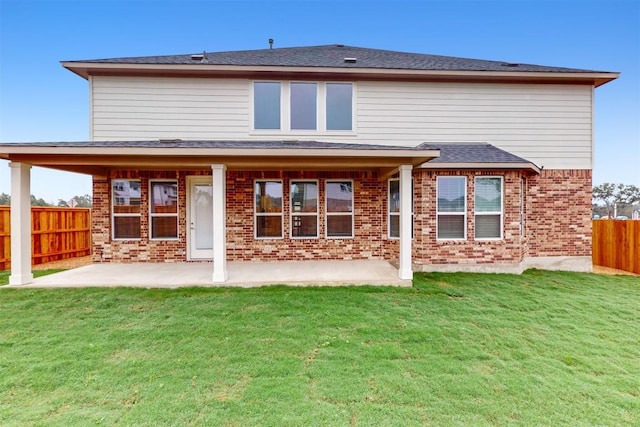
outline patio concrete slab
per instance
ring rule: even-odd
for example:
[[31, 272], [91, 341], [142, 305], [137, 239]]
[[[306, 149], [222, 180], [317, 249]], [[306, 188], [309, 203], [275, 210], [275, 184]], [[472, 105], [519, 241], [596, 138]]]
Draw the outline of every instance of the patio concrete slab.
[[379, 260], [368, 260], [364, 261], [303, 261], [281, 262], [228, 262], [228, 280], [223, 283], [212, 283], [213, 264], [209, 262], [177, 263], [150, 263], [128, 264], [111, 263], [93, 264], [37, 278], [31, 284], [11, 287], [22, 288], [102, 287], [176, 288], [193, 286], [202, 287], [252, 287], [272, 285], [315, 286], [371, 285], [380, 286], [412, 286], [411, 280], [399, 280], [398, 270], [387, 261]]

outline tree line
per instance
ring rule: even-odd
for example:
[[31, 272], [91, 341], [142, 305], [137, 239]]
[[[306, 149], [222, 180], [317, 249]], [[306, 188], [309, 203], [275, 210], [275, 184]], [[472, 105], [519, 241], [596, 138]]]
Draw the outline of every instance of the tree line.
[[[640, 187], [633, 185], [617, 184], [609, 183], [605, 183], [598, 186], [593, 187], [592, 195], [593, 201], [593, 216], [614, 218], [622, 216], [632, 218], [633, 212], [640, 209]], [[598, 201], [604, 203], [601, 205], [597, 204]]]
[[[41, 198], [31, 195], [31, 206], [51, 207], [55, 206], [60, 207], [77, 207], [92, 208], [92, 197], [88, 194], [81, 196], [75, 196], [71, 199], [67, 201], [59, 198], [57, 204], [50, 203]], [[11, 199], [10, 195], [1, 192], [0, 197], [0, 205], [10, 205]]]

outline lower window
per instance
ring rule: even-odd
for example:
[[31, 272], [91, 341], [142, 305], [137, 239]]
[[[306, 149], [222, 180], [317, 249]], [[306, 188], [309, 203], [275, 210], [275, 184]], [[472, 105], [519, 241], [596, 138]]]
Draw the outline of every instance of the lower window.
[[141, 191], [141, 184], [140, 180], [112, 180], [112, 217], [113, 239], [141, 239], [141, 213], [140, 209]]
[[475, 239], [498, 239], [502, 238], [502, 229], [503, 205], [502, 201], [503, 187], [502, 177], [476, 177], [474, 190], [475, 196]]
[[327, 237], [337, 237], [350, 238], [354, 236], [353, 226], [354, 220], [353, 197], [353, 181], [326, 181], [326, 233]]
[[150, 239], [178, 239], [178, 186], [177, 181], [173, 180], [169, 181], [150, 181]]
[[254, 186], [255, 202], [255, 238], [283, 238], [283, 215], [282, 204], [283, 200], [282, 181], [256, 181]]
[[466, 239], [466, 177], [454, 176], [447, 176], [445, 177], [437, 177], [437, 239]]
[[291, 229], [291, 238], [314, 238], [318, 237], [318, 183], [314, 181], [292, 181], [290, 188]]
[[[388, 198], [388, 223], [389, 237], [394, 238], [400, 238], [400, 182], [397, 178], [388, 180], [388, 187], [389, 191]], [[412, 214], [412, 224], [411, 229], [412, 237], [413, 239], [413, 214], [414, 216], [413, 207], [414, 203], [413, 198], [413, 179], [412, 182], [411, 199]]]

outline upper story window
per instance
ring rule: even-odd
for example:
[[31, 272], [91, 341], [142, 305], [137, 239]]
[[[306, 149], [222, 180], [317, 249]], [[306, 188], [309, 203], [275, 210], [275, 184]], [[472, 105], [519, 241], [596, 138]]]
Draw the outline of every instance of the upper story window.
[[254, 82], [254, 129], [281, 129], [281, 84], [278, 82]]
[[257, 131], [310, 132], [337, 132], [354, 131], [354, 90], [353, 83], [339, 82], [302, 82], [288, 81], [280, 82], [254, 81], [253, 86], [253, 129]]
[[351, 131], [353, 128], [353, 87], [351, 83], [326, 83], [326, 130], [340, 130]]
[[290, 86], [290, 107], [291, 111], [290, 120], [290, 125], [292, 130], [317, 130], [317, 84], [304, 82], [292, 82]]

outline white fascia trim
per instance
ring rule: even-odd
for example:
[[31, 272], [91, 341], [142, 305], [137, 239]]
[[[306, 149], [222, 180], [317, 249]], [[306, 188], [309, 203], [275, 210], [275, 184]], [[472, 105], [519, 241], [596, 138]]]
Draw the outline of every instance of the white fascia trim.
[[487, 78], [527, 79], [550, 80], [556, 79], [591, 80], [605, 80], [605, 83], [619, 77], [619, 73], [609, 72], [540, 72], [470, 71], [435, 70], [420, 70], [368, 68], [314, 67], [217, 65], [209, 64], [137, 64], [78, 62], [60, 62], [63, 67], [85, 78], [93, 71], [132, 71], [145, 72], [160, 71], [242, 73], [258, 73], [262, 72], [275, 73], [279, 72], [291, 73], [359, 75], [365, 74], [372, 75], [383, 75], [435, 77], [468, 78], [476, 77]]
[[531, 162], [523, 163], [450, 163], [430, 163], [428, 162], [421, 165], [419, 168], [426, 169], [517, 169], [530, 169], [539, 174], [542, 170], [538, 166]]

